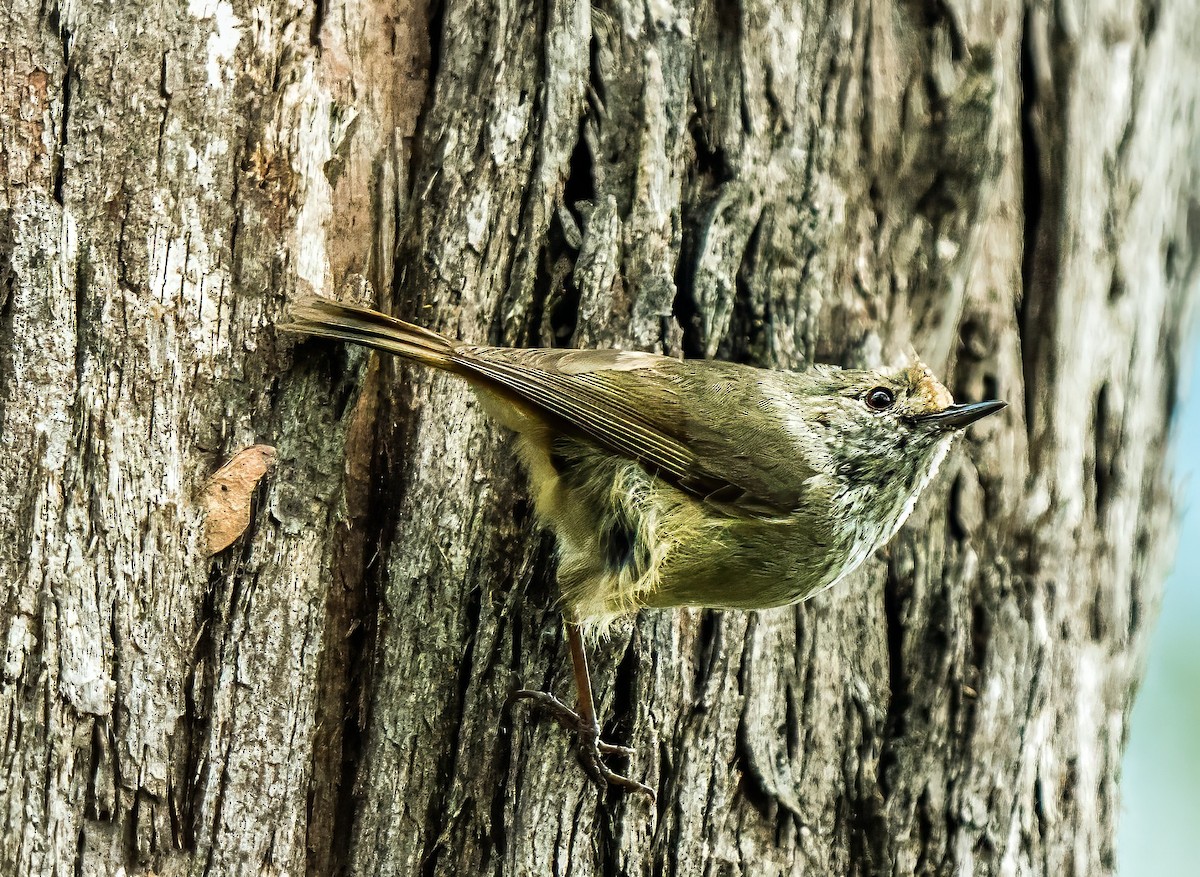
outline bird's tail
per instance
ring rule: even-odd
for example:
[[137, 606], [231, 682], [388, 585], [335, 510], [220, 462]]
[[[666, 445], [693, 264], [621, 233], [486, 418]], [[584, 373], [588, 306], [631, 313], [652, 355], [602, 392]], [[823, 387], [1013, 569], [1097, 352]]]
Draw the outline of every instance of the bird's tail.
[[291, 311], [293, 321], [277, 327], [282, 330], [303, 334], [347, 341], [383, 351], [433, 367], [454, 371], [453, 356], [456, 344], [440, 334], [371, 309], [337, 302], [317, 297], [309, 297], [298, 303]]

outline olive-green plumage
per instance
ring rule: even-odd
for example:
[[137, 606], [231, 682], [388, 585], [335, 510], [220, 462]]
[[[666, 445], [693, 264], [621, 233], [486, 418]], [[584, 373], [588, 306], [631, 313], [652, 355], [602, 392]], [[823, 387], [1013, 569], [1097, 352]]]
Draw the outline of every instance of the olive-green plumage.
[[596, 628], [639, 607], [701, 606], [757, 609], [796, 603], [839, 581], [895, 532], [936, 470], [958, 430], [1004, 404], [954, 405], [949, 393], [920, 362], [898, 370], [874, 371], [815, 366], [805, 372], [782, 372], [712, 361], [683, 361], [646, 353], [609, 350], [516, 349], [466, 345], [375, 311], [312, 298], [296, 308], [289, 330], [362, 344], [459, 375], [474, 387], [493, 416], [518, 433], [520, 453], [530, 474], [538, 516], [557, 534], [560, 555], [558, 575], [569, 617]]

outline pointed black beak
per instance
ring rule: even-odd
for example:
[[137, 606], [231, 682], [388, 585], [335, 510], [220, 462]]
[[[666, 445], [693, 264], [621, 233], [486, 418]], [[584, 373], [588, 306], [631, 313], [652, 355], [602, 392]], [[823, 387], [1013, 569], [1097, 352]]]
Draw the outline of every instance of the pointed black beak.
[[967, 404], [954, 404], [940, 412], [916, 417], [915, 422], [942, 430], [961, 429], [982, 418], [999, 411], [1007, 407], [1007, 402], [996, 400]]

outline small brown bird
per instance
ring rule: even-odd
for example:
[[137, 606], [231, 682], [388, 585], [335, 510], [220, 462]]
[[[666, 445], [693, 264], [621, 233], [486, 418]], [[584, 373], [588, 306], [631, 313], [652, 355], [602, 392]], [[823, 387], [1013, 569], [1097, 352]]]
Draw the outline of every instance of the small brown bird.
[[558, 574], [578, 696], [576, 711], [547, 693], [521, 689], [513, 695], [540, 704], [577, 735], [582, 764], [592, 779], [654, 794], [647, 786], [610, 770], [603, 756], [632, 754], [600, 740], [582, 633], [644, 607], [770, 608], [803, 601], [841, 580], [895, 533], [938, 468], [959, 430], [1006, 405], [1001, 400], [959, 405], [922, 363], [896, 370], [849, 370], [820, 364], [802, 372], [773, 371], [718, 361], [680, 360], [648, 353], [613, 350], [518, 349], [468, 345], [370, 309], [311, 298], [294, 308], [290, 331], [357, 343], [456, 374], [471, 384], [492, 416], [518, 434], [518, 450], [530, 475], [537, 514], [558, 537]]

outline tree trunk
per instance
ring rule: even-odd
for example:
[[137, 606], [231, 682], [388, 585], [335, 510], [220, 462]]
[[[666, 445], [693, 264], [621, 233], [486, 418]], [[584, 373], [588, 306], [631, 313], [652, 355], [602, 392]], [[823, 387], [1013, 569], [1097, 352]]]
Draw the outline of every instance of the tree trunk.
[[[51, 4], [13, 0], [0, 15], [0, 626], [4, 638], [0, 749], [0, 873], [20, 875], [1111, 874], [1120, 752], [1169, 543], [1171, 504], [1162, 467], [1190, 286], [1197, 277], [1200, 9], [1189, 0], [784, 3], [340, 2], [249, 4], [239, 0]], [[645, 612], [595, 651], [593, 669], [608, 737], [639, 749], [627, 770], [658, 789], [658, 802], [589, 786], [561, 729], [504, 702], [519, 683], [570, 694], [570, 670], [553, 594], [553, 543], [537, 529], [511, 444], [456, 380], [274, 330], [293, 300], [308, 290], [374, 304], [465, 340], [520, 345], [618, 346], [792, 368], [814, 360], [873, 366], [917, 350], [962, 400], [1005, 397], [1012, 407], [971, 431], [896, 540], [847, 584], [793, 609], [764, 612]], [[236, 502], [254, 500], [249, 526], [229, 547], [209, 543], [216, 518], [237, 537]], [[276, 467], [262, 475], [242, 449], [273, 445]]]

